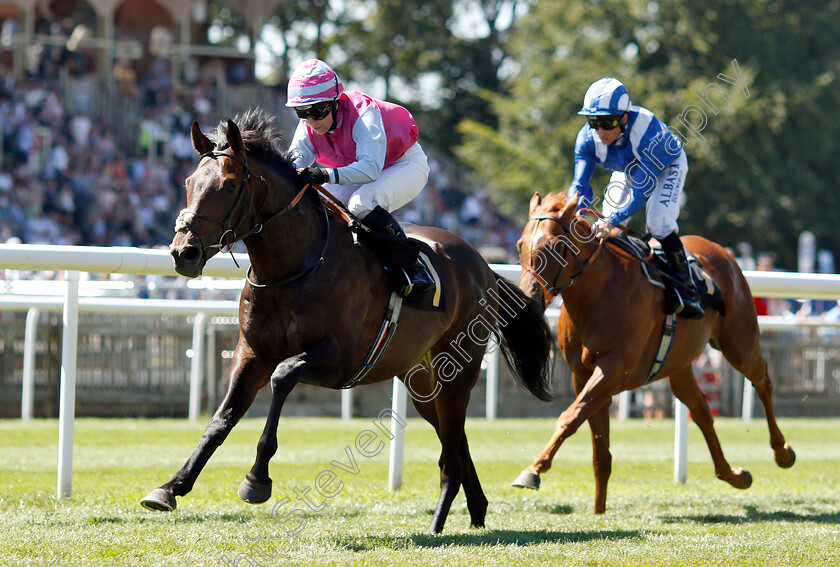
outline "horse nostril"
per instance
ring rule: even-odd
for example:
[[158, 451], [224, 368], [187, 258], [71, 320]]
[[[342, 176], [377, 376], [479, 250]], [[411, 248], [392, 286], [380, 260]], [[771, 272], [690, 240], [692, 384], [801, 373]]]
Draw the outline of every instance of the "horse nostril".
[[173, 250], [172, 253], [176, 260], [185, 263], [195, 263], [200, 259], [201, 255], [200, 249], [194, 246], [188, 246], [177, 250]]

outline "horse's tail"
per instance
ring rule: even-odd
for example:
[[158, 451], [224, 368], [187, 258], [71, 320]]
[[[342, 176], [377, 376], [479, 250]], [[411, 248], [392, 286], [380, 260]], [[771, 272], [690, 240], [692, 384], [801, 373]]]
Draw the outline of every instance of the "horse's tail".
[[499, 290], [499, 316], [497, 322], [497, 332], [501, 351], [507, 364], [517, 381], [536, 397], [544, 401], [550, 401], [549, 385], [552, 369], [551, 355], [553, 342], [550, 328], [539, 305], [528, 297], [518, 288], [497, 274], [495, 275]]

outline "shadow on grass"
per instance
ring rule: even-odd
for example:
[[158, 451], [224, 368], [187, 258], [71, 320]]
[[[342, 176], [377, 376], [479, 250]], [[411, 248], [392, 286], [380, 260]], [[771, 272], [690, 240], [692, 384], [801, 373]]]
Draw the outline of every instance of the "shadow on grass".
[[[503, 502], [495, 503], [495, 508], [488, 511], [488, 515], [492, 515], [496, 514], [501, 515], [534, 510], [543, 513], [555, 515], [569, 515], [573, 513], [574, 509], [572, 505], [543, 502], [537, 502], [528, 507], [520, 505]], [[461, 509], [450, 512], [454, 514], [467, 515], [467, 509]], [[427, 508], [424, 513], [430, 517], [434, 515], [435, 508]]]
[[444, 535], [417, 534], [410, 537], [411, 541], [420, 547], [473, 546], [496, 545], [510, 545], [525, 546], [543, 543], [576, 543], [601, 540], [642, 539], [643, 535], [642, 531], [632, 530], [603, 530], [568, 532], [541, 530], [537, 531], [502, 530], [488, 530], [470, 534]]
[[[267, 507], [268, 516], [264, 516], [261, 509], [255, 507], [253, 511], [239, 512], [184, 512], [180, 511], [174, 512], [155, 512], [143, 510], [138, 520], [139, 523], [161, 521], [178, 524], [199, 524], [207, 522], [217, 522], [248, 523], [262, 520], [266, 518], [271, 519], [270, 513], [273, 508]], [[296, 517], [303, 519], [317, 519], [323, 515], [323, 511], [305, 511], [297, 510]], [[349, 519], [368, 515], [363, 510], [350, 510], [348, 511], [341, 511], [339, 515], [343, 518]], [[118, 519], [96, 518], [94, 523], [104, 523], [108, 521], [123, 521]]]
[[213, 512], [201, 513], [187, 512], [189, 513], [175, 512], [171, 513], [165, 512], [150, 512], [137, 518], [137, 523], [162, 523], [185, 524], [200, 524], [208, 522], [226, 522], [243, 524], [251, 522], [255, 520], [255, 515], [247, 513], [237, 513]]
[[643, 532], [635, 530], [605, 530], [569, 532], [540, 530], [536, 531], [504, 530], [476, 530], [475, 533], [448, 535], [416, 534], [404, 537], [391, 537], [349, 538], [336, 542], [344, 549], [356, 552], [363, 552], [385, 547], [396, 549], [454, 547], [478, 547], [508, 545], [524, 547], [544, 543], [575, 543], [593, 541], [613, 541], [627, 539], [639, 540], [644, 537]]
[[804, 513], [782, 510], [767, 511], [758, 509], [753, 506], [745, 506], [746, 515], [712, 514], [681, 516], [668, 516], [663, 518], [664, 523], [683, 523], [690, 522], [706, 524], [737, 524], [767, 522], [791, 522], [840, 524], [840, 511], [815, 513]]
[[549, 514], [560, 515], [568, 515], [573, 513], [573, 507], [569, 505], [559, 504], [541, 504], [537, 506], [537, 510], [545, 512]]

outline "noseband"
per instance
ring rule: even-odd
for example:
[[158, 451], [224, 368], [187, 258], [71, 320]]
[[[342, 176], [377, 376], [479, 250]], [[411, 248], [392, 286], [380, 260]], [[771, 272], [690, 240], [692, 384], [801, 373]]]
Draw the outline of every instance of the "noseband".
[[[555, 297], [565, 290], [572, 286], [576, 280], [592, 262], [599, 253], [604, 242], [599, 242], [598, 248], [595, 251], [589, 258], [582, 262], [575, 253], [570, 254], [572, 258], [578, 266], [578, 272], [569, 278], [569, 281], [563, 285], [559, 285], [560, 278], [568, 262], [566, 262], [566, 255], [571, 249], [569, 245], [569, 240], [567, 237], [563, 243], [562, 252], [560, 256], [561, 265], [553, 282], [549, 285], [542, 284], [545, 280], [537, 274], [537, 276], [543, 286], [546, 295], [545, 300], [546, 306]], [[529, 220], [540, 221], [546, 220], [558, 223], [563, 229], [567, 235], [571, 235], [572, 232], [569, 226], [565, 225], [559, 217], [550, 215], [543, 216], [534, 216], [529, 218]], [[534, 231], [536, 234], [536, 226]]]

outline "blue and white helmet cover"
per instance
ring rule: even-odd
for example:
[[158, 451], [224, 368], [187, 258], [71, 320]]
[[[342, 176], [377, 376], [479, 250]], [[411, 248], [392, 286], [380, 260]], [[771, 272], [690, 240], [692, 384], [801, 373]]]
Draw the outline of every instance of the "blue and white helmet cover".
[[618, 115], [628, 111], [631, 107], [630, 95], [622, 82], [612, 77], [605, 77], [592, 84], [585, 94], [583, 106], [577, 114], [587, 116], [601, 116]]

